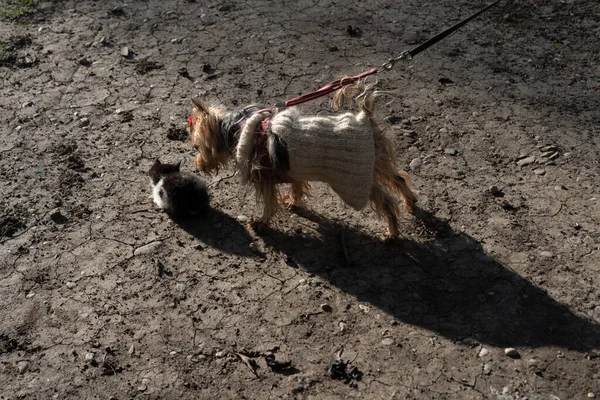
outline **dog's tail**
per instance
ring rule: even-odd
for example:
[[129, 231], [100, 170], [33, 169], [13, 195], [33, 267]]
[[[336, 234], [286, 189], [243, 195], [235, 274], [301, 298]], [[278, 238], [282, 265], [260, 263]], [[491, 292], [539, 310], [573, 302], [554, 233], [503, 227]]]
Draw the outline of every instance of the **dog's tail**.
[[[342, 108], [355, 105], [369, 117], [371, 118], [375, 115], [374, 101], [378, 94], [373, 88], [377, 83], [367, 83], [363, 78], [355, 83], [344, 86], [335, 93], [330, 103], [332, 107], [337, 110], [342, 109]], [[349, 78], [347, 75], [342, 80], [342, 84], [344, 79]]]

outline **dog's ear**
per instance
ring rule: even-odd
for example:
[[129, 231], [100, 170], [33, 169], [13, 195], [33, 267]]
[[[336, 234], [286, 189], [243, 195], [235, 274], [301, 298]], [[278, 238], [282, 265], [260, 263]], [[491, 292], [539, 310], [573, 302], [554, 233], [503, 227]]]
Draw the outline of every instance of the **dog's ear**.
[[156, 159], [155, 160], [152, 165], [153, 168], [160, 166], [161, 164], [160, 160], [158, 158]]
[[208, 107], [205, 103], [198, 99], [192, 99], [192, 101], [198, 111], [202, 113], [208, 113], [209, 109]]
[[181, 162], [183, 161], [179, 160], [177, 164], [174, 166], [176, 166], [176, 170], [179, 171], [180, 171]]

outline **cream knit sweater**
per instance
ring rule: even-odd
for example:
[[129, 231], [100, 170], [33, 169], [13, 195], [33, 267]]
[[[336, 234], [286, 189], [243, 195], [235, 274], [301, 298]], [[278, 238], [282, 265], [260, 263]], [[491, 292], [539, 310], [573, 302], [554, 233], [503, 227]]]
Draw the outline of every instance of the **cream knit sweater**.
[[[345, 203], [357, 210], [364, 208], [369, 199], [374, 177], [374, 143], [370, 120], [364, 112], [354, 113], [345, 113], [340, 115], [323, 117], [319, 116], [301, 116], [297, 109], [291, 108], [277, 113], [270, 120], [269, 134], [277, 135], [286, 142], [289, 157], [290, 169], [287, 173], [291, 179], [302, 181], [318, 181], [328, 183]], [[255, 114], [247, 122], [241, 134], [236, 156], [238, 163], [246, 161], [249, 149], [244, 149], [244, 144], [249, 145], [248, 139], [255, 131], [257, 126], [267, 115]]]

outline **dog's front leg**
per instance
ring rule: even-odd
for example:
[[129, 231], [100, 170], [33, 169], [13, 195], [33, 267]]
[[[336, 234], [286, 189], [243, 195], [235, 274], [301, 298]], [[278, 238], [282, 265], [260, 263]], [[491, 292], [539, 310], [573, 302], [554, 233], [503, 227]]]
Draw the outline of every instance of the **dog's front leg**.
[[276, 185], [273, 181], [264, 179], [260, 182], [255, 184], [256, 194], [257, 199], [263, 201], [263, 214], [261, 218], [250, 223], [250, 227], [254, 232], [259, 233], [266, 231], [272, 218], [276, 213], [278, 209], [278, 193]]

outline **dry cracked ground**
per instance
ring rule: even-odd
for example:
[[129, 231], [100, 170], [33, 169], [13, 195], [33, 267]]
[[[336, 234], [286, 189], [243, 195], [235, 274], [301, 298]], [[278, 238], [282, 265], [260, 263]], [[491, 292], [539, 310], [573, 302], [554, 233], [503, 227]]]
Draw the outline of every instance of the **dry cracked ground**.
[[[507, 0], [425, 52], [377, 75], [379, 88], [386, 92], [379, 107], [397, 147], [398, 164], [408, 170], [419, 193], [419, 211], [402, 221], [402, 238], [386, 245], [377, 240], [385, 228], [370, 211], [355, 212], [342, 205], [327, 187], [316, 185], [308, 202], [309, 213], [280, 212], [272, 230], [259, 237], [245, 229], [245, 221], [259, 215], [252, 192], [238, 183], [232, 167], [205, 179], [209, 182], [213, 209], [199, 220], [178, 225], [152, 205], [147, 171], [155, 157], [193, 169], [185, 127], [193, 96], [233, 107], [253, 103], [267, 105], [319, 87], [345, 74], [357, 74], [407, 50], [486, 5], [482, 1], [258, 1], [48, 1], [3, 0], [0, 7], [29, 6], [20, 17], [4, 12], [0, 25], [0, 399], [186, 399], [209, 398], [264, 399], [582, 399], [600, 396], [600, 94], [600, 4], [595, 0]], [[328, 112], [327, 98], [301, 107], [304, 112]]]

